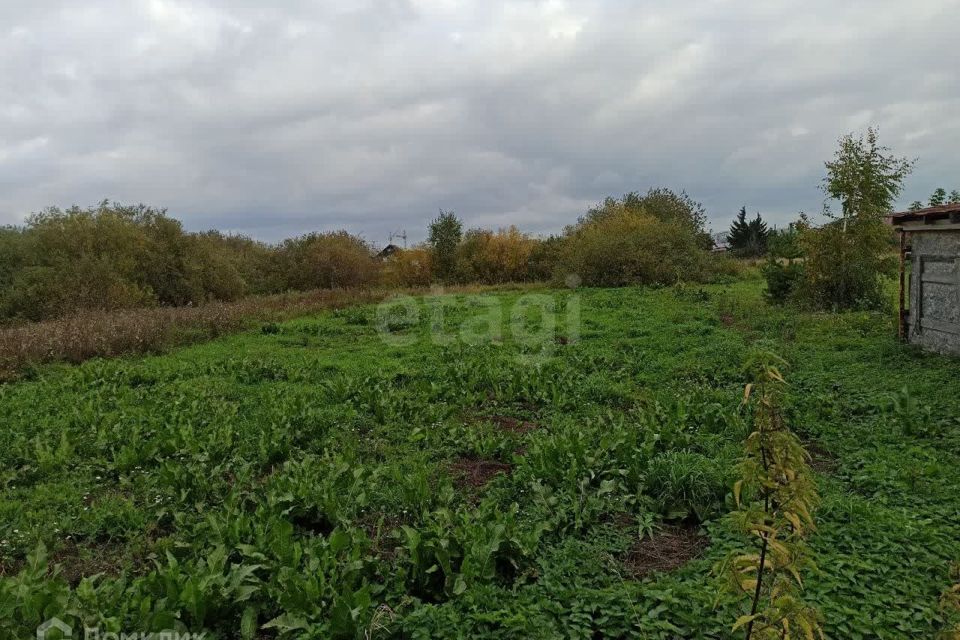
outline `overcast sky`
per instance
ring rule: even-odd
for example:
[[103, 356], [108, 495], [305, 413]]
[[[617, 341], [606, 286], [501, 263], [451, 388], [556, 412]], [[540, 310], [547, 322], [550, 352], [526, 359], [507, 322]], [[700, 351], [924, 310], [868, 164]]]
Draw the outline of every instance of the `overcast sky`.
[[823, 207], [818, 182], [841, 134], [878, 124], [882, 142], [919, 161], [901, 204], [926, 196], [935, 187], [960, 188], [960, 51], [957, 40], [960, 0], [812, 0], [614, 1], [387, 0], [253, 1], [3, 0], [0, 12], [0, 223], [18, 223], [24, 215], [50, 205], [93, 204], [104, 198], [166, 207], [192, 229], [219, 228], [271, 241], [312, 230], [347, 228], [383, 245], [390, 230], [406, 229], [417, 240], [438, 208], [453, 209], [471, 226], [516, 225], [535, 234], [557, 231], [606, 195], [658, 186], [683, 189], [706, 205], [714, 230], [723, 230], [742, 204], [779, 224]]

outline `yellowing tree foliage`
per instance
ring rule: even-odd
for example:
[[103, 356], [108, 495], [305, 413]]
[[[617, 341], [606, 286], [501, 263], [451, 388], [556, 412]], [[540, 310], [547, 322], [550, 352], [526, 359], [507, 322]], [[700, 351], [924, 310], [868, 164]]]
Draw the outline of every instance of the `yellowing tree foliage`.
[[467, 232], [457, 251], [455, 271], [459, 282], [481, 282], [491, 284], [529, 280], [529, 267], [531, 257], [537, 242], [513, 226], [495, 231], [476, 229]]
[[363, 240], [344, 231], [323, 233], [313, 233], [283, 242], [280, 258], [288, 289], [343, 288], [364, 286], [374, 283], [378, 276], [378, 266], [369, 247]]
[[657, 218], [642, 208], [634, 208], [618, 202], [607, 203], [603, 214], [585, 219], [569, 230], [562, 250], [561, 267], [568, 274], [576, 274], [586, 285], [601, 286], [618, 286], [634, 284], [666, 284], [684, 280], [695, 280], [702, 277], [707, 253], [700, 247], [698, 231], [683, 220]]
[[410, 249], [401, 249], [386, 259], [383, 264], [382, 271], [382, 282], [388, 286], [411, 287], [431, 285], [432, 277], [432, 252], [426, 247], [415, 247]]

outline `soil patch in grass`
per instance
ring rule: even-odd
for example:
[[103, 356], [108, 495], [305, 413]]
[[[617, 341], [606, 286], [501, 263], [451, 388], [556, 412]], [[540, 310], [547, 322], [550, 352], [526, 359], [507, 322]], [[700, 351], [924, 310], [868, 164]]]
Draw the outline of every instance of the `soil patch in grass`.
[[531, 421], [525, 421], [514, 417], [502, 415], [489, 415], [487, 416], [481, 416], [478, 420], [492, 423], [497, 426], [500, 430], [516, 434], [523, 434], [528, 433], [539, 428], [539, 425]]
[[634, 544], [625, 558], [625, 564], [628, 571], [634, 578], [641, 578], [656, 572], [671, 571], [700, 556], [709, 544], [709, 539], [692, 526], [665, 525], [650, 537], [646, 537]]
[[365, 531], [371, 544], [370, 548], [373, 555], [388, 563], [392, 563], [396, 557], [399, 544], [395, 533], [399, 531], [404, 522], [401, 518], [373, 512], [366, 514], [360, 520], [359, 524]]
[[817, 442], [809, 441], [804, 443], [805, 448], [810, 457], [809, 463], [811, 468], [818, 472], [825, 474], [831, 474], [837, 469], [838, 463], [835, 455]]
[[306, 534], [324, 537], [328, 537], [336, 527], [335, 523], [330, 520], [325, 514], [313, 510], [296, 514], [289, 518], [290, 522], [297, 529]]
[[48, 566], [52, 569], [55, 565], [59, 566], [60, 574], [71, 586], [76, 587], [84, 577], [102, 574], [112, 577], [119, 576], [124, 568], [135, 569], [146, 567], [147, 561], [141, 557], [133, 557], [130, 549], [120, 542], [116, 541], [81, 543], [68, 539], [58, 548], [50, 553]]
[[471, 458], [460, 458], [450, 465], [450, 472], [458, 488], [474, 490], [481, 488], [487, 484], [498, 474], [510, 474], [513, 467], [509, 464], [496, 461]]

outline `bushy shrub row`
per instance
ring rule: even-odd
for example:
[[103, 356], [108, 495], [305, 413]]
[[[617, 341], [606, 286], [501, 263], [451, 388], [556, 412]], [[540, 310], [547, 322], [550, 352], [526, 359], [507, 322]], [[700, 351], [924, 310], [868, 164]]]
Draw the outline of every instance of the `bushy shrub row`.
[[0, 319], [41, 320], [68, 316], [80, 311], [149, 307], [194, 306], [213, 301], [232, 301], [248, 295], [323, 288], [359, 287], [377, 282], [378, 272], [369, 247], [361, 240], [344, 232], [305, 235], [274, 247], [242, 236], [228, 236], [218, 232], [190, 233], [164, 211], [144, 206], [124, 206], [105, 202], [94, 208], [49, 209], [29, 217], [23, 227], [0, 229]]
[[458, 283], [477, 282], [491, 284], [526, 281], [580, 282], [592, 286], [619, 286], [635, 284], [670, 284], [680, 281], [705, 280], [725, 270], [709, 252], [712, 243], [706, 231], [706, 217], [702, 206], [684, 193], [679, 194], [667, 189], [652, 189], [645, 194], [629, 193], [619, 198], [607, 198], [559, 235], [543, 239], [533, 238], [512, 227], [494, 231], [474, 229], [461, 234], [462, 225], [452, 212], [444, 212], [431, 223], [429, 248], [435, 257], [435, 279]]
[[273, 245], [217, 232], [191, 233], [163, 210], [104, 202], [93, 208], [49, 209], [29, 217], [24, 226], [0, 229], [0, 321], [36, 321], [69, 316], [82, 311], [154, 307], [195, 306], [214, 301], [233, 301], [245, 296], [317, 289], [365, 288], [374, 285], [409, 287], [428, 285], [433, 282], [498, 284], [507, 282], [574, 281], [594, 286], [671, 283], [709, 278], [719, 271], [710, 255], [703, 208], [685, 194], [659, 189], [607, 199], [559, 235], [543, 239], [528, 235], [513, 226], [497, 230], [473, 229], [461, 233], [462, 224], [453, 212], [443, 212], [430, 226], [430, 242], [410, 249], [399, 249], [387, 257], [377, 257], [368, 242], [344, 231], [308, 234]]

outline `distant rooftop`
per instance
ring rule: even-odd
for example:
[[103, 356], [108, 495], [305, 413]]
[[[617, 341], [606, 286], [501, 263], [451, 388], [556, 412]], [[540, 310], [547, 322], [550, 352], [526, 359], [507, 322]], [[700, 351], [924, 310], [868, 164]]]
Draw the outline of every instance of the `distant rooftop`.
[[728, 232], [720, 232], [711, 234], [711, 236], [714, 246], [714, 251], [724, 251], [729, 249], [729, 245]]
[[922, 222], [931, 224], [943, 220], [953, 223], [960, 222], [960, 203], [952, 203], [950, 204], [924, 208], [912, 211], [907, 211], [889, 214], [885, 217], [887, 221], [895, 226], [911, 222]]

